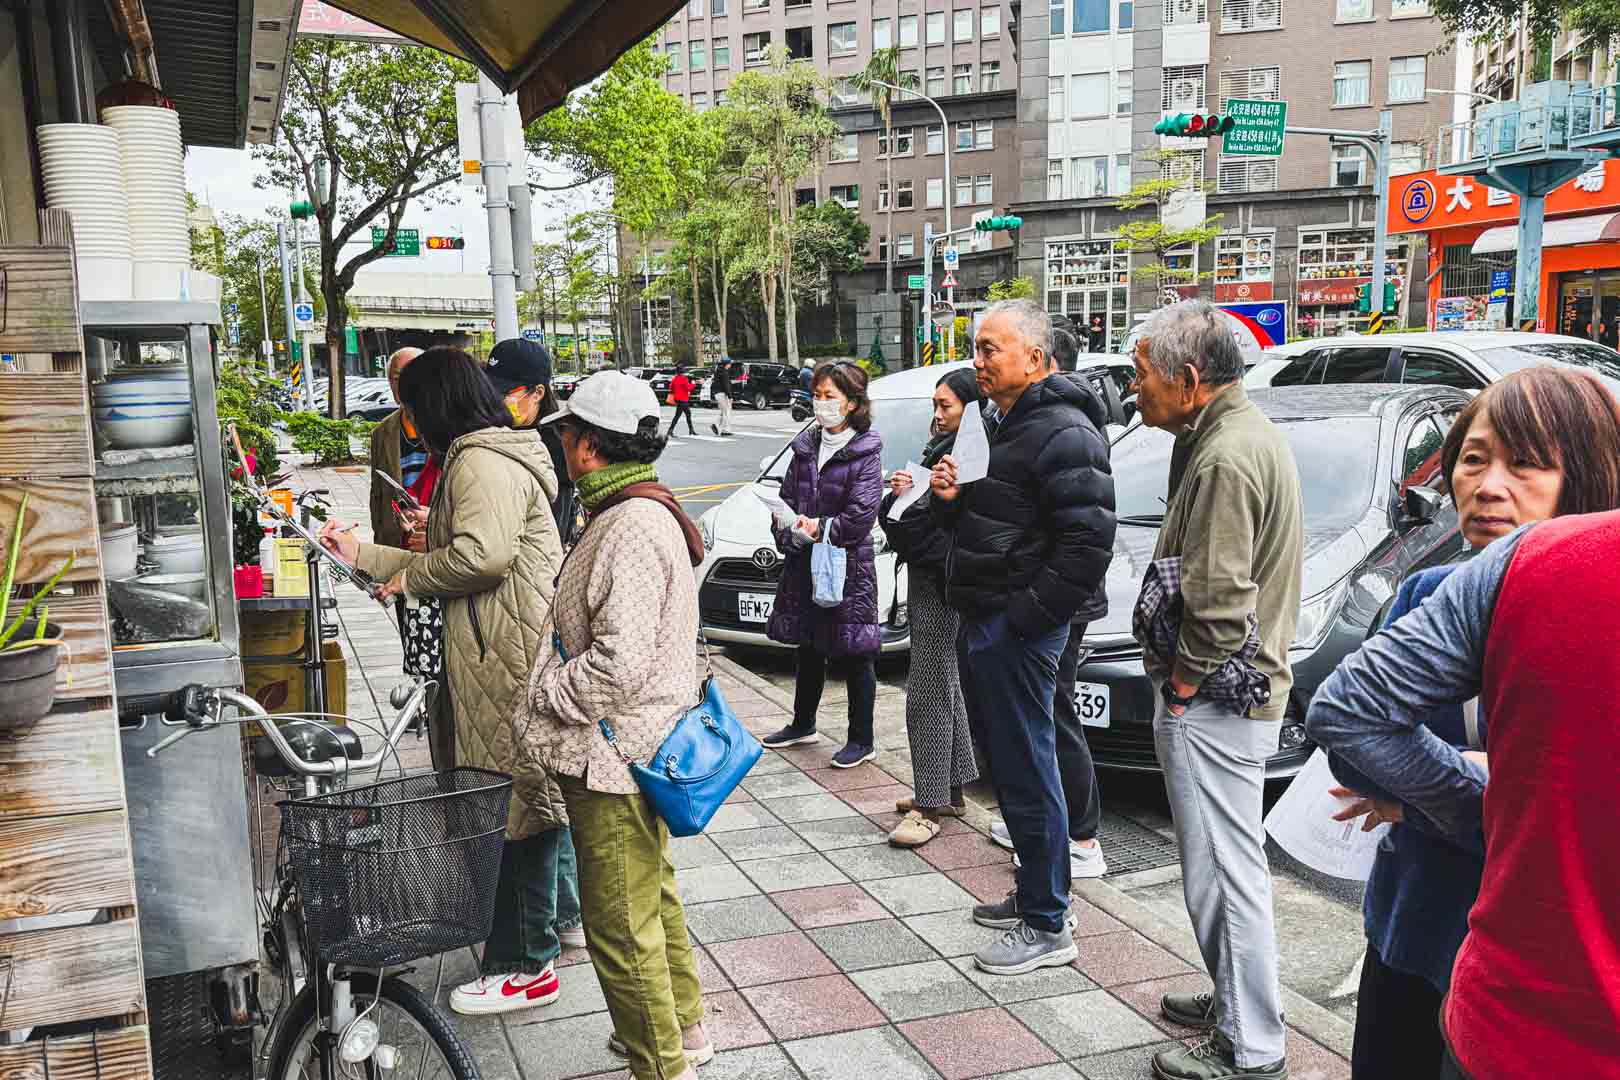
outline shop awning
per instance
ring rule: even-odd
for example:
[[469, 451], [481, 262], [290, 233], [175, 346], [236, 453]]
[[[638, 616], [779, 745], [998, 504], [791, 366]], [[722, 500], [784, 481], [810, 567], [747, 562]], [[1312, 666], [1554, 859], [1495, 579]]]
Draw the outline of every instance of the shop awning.
[[[1558, 247], [1620, 240], [1620, 213], [1605, 213], [1548, 220], [1543, 225], [1543, 247]], [[1516, 251], [1518, 246], [1518, 225], [1492, 227], [1480, 235], [1470, 250], [1475, 255]]]
[[683, 6], [683, 0], [456, 0], [327, 0], [333, 6], [419, 42], [470, 61], [508, 93], [516, 93], [525, 123], [561, 103], [569, 91], [603, 73], [625, 50], [654, 31]]

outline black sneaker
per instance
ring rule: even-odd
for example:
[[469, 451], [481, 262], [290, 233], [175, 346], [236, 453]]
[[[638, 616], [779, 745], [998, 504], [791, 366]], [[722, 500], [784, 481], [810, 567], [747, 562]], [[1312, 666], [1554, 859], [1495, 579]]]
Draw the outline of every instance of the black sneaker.
[[850, 742], [838, 751], [832, 759], [830, 763], [833, 768], [847, 769], [875, 758], [875, 747]]
[[721, 434], [717, 424], [712, 423], [709, 425], [712, 433], [717, 436]]
[[1009, 891], [1001, 901], [993, 903], [982, 903], [975, 906], [972, 911], [972, 918], [978, 924], [995, 929], [1011, 929], [1020, 925], [1023, 921], [1018, 909], [1015, 889]]
[[1181, 1047], [1156, 1054], [1152, 1061], [1152, 1073], [1157, 1080], [1287, 1080], [1289, 1074], [1285, 1058], [1263, 1065], [1244, 1067], [1237, 1065], [1230, 1043], [1217, 1032], [1203, 1042], [1191, 1047]]
[[1211, 992], [1196, 993], [1179, 993], [1165, 994], [1161, 1000], [1161, 1013], [1164, 1018], [1186, 1027], [1202, 1030], [1213, 1028], [1216, 1023], [1215, 1001]]
[[814, 729], [807, 731], [795, 727], [791, 724], [775, 732], [766, 736], [760, 740], [762, 745], [767, 748], [777, 749], [799, 745], [812, 744], [819, 741], [819, 736]]

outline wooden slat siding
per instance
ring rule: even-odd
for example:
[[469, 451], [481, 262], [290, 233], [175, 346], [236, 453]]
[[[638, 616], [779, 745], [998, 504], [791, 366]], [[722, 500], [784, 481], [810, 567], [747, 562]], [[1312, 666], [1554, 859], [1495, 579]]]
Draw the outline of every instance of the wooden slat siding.
[[143, 1026], [96, 1032], [96, 1036], [80, 1035], [46, 1041], [38, 1039], [13, 1046], [0, 1046], [0, 1080], [150, 1080], [152, 1075], [148, 1029]]
[[0, 824], [0, 920], [89, 911], [134, 903], [134, 884], [127, 865], [129, 839], [124, 813], [110, 812]]
[[113, 696], [113, 686], [106, 598], [98, 593], [71, 597], [52, 596], [43, 601], [49, 622], [61, 626], [67, 645], [60, 654], [56, 692], [58, 701]]
[[77, 372], [57, 374], [0, 374], [0, 466], [7, 474], [43, 477], [90, 476], [93, 472], [84, 376]]
[[0, 936], [0, 960], [10, 956], [12, 967], [11, 993], [0, 1031], [128, 1014], [143, 1008], [143, 985], [136, 923], [132, 919], [109, 923]]
[[[74, 566], [63, 580], [67, 582], [100, 581], [99, 538], [92, 482], [87, 479], [0, 480], [0, 535], [9, 540], [23, 490], [30, 493], [14, 581], [18, 584], [40, 584], [48, 580], [63, 564], [70, 554], [76, 554]], [[11, 472], [0, 460], [0, 471]]]
[[0, 248], [0, 275], [4, 280], [4, 300], [0, 312], [0, 353], [82, 352], [72, 257], [66, 247], [49, 248], [6, 246]]
[[59, 704], [50, 715], [25, 730], [0, 733], [0, 823], [41, 817], [125, 809], [125, 801], [116, 714], [110, 707], [83, 709]]

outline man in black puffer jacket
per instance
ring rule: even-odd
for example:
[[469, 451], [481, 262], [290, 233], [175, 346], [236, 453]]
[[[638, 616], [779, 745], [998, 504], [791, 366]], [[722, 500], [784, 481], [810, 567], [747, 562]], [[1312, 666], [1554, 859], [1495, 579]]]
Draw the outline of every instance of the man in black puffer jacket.
[[1107, 415], [1093, 394], [1064, 375], [1052, 373], [1053, 331], [1048, 315], [1032, 301], [1016, 300], [991, 304], [975, 337], [978, 388], [996, 412], [987, 476], [959, 485], [954, 454], [944, 457], [931, 476], [933, 512], [953, 528], [954, 542], [947, 568], [947, 599], [963, 614], [957, 654], [970, 709], [985, 718], [992, 780], [1019, 863], [1016, 890], [1003, 901], [974, 908], [976, 922], [1007, 931], [976, 955], [977, 966], [994, 974], [1018, 974], [1071, 961], [1078, 954], [1066, 925], [1070, 879], [1068, 815], [1058, 771], [1053, 706], [1057, 666], [1075, 616], [1100, 596], [1114, 541], [1114, 492], [1103, 428]]

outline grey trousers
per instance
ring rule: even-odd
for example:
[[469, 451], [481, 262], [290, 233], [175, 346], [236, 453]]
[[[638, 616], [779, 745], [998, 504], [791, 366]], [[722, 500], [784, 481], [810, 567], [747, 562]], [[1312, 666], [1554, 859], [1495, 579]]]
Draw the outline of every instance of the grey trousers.
[[1284, 1058], [1284, 1034], [1269, 865], [1265, 854], [1262, 805], [1265, 760], [1278, 749], [1281, 723], [1251, 720], [1223, 706], [1195, 699], [1181, 717], [1172, 716], [1159, 698], [1154, 726], [1157, 757], [1163, 770], [1182, 862], [1185, 901], [1205, 963], [1213, 979], [1217, 1029], [1232, 1043], [1238, 1067], [1266, 1065]]

